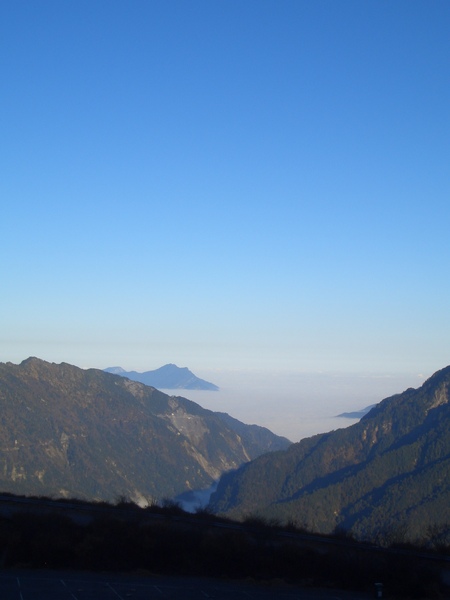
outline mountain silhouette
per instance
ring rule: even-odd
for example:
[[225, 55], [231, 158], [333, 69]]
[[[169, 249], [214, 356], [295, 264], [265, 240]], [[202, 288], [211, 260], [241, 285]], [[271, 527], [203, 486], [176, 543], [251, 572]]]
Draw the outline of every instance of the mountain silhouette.
[[179, 389], [202, 390], [216, 391], [220, 388], [214, 384], [197, 377], [186, 367], [181, 368], [173, 364], [167, 364], [157, 369], [144, 372], [130, 371], [126, 371], [120, 367], [110, 367], [104, 370], [107, 372], [119, 375], [154, 387], [160, 389]]

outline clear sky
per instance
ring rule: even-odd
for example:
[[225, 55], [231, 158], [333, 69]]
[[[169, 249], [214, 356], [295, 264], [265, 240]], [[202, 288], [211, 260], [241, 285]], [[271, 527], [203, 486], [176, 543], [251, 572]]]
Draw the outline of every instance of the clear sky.
[[450, 2], [446, 0], [75, 0], [2, 0], [0, 7], [1, 136], [0, 217], [0, 361], [18, 362], [32, 355], [52, 361], [101, 368], [115, 365], [138, 370], [154, 369], [170, 361], [202, 375], [202, 369], [288, 369], [292, 371], [375, 372], [434, 372], [450, 363]]

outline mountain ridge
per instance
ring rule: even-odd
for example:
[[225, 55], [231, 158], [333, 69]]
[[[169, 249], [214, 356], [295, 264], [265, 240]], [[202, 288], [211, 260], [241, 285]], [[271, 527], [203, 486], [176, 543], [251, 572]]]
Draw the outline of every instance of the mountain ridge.
[[181, 396], [170, 396], [154, 388], [132, 380], [96, 369], [81, 369], [68, 363], [54, 364], [31, 356], [18, 365], [0, 362], [0, 489], [5, 492], [114, 501], [119, 496], [126, 496], [141, 505], [162, 498], [172, 498], [188, 489], [201, 489], [210, 486], [222, 473], [254, 458], [271, 447], [286, 447], [291, 443], [266, 429], [261, 440], [255, 440], [253, 432], [245, 429], [238, 434], [223, 417]]
[[410, 536], [422, 536], [425, 529], [439, 523], [450, 522], [450, 406], [449, 402], [450, 366], [433, 374], [418, 390], [412, 388], [381, 401], [357, 423], [349, 427], [311, 437], [290, 446], [287, 450], [260, 457], [221, 478], [210, 503], [211, 510], [235, 518], [254, 513], [283, 520], [297, 520], [311, 530], [327, 534], [338, 528], [343, 528], [362, 538], [375, 538], [383, 528], [404, 526]]

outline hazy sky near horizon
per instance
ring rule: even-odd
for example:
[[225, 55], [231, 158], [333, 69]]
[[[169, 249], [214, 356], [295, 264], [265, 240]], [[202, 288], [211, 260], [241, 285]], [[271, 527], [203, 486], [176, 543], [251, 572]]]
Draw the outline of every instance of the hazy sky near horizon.
[[51, 361], [103, 368], [119, 364], [126, 369], [149, 370], [171, 361], [202, 375], [202, 369], [284, 369], [300, 371], [432, 373], [450, 363], [450, 150], [450, 2], [446, 0], [230, 0], [36, 1], [5, 0], [0, 4], [1, 126], [0, 228], [1, 280], [0, 361], [18, 362], [32, 355]]

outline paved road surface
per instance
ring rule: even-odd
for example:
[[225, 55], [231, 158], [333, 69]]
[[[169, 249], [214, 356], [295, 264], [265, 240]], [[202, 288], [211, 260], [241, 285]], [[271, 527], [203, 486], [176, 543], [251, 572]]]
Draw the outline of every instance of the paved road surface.
[[8, 571], [0, 571], [0, 600], [7, 600], [195, 600], [273, 600], [352, 600], [367, 599], [367, 595], [337, 591], [304, 589], [287, 586], [268, 586], [204, 579], [165, 577], [143, 577], [128, 575], [100, 574], [45, 571]]

